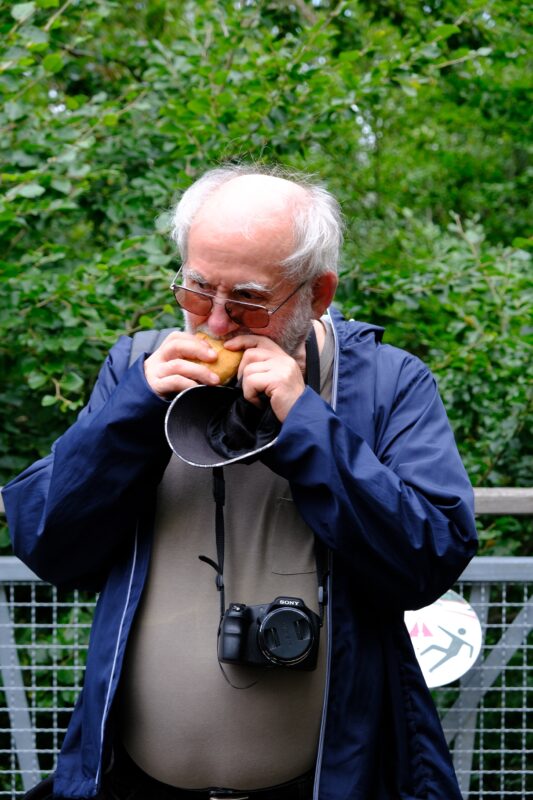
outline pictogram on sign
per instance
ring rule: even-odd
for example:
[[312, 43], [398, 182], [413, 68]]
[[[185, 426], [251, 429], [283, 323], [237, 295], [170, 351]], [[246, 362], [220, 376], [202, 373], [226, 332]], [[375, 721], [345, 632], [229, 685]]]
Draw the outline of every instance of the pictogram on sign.
[[467, 601], [454, 591], [450, 590], [434, 603], [421, 609], [405, 612], [405, 622], [427, 685], [431, 688], [448, 684], [464, 675], [475, 663], [481, 650], [482, 642], [482, 628], [476, 613]]

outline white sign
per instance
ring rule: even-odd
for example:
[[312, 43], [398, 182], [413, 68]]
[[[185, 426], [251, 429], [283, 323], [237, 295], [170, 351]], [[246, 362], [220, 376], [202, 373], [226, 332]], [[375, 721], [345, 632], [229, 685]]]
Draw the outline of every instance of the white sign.
[[481, 650], [482, 642], [482, 629], [476, 613], [466, 600], [451, 589], [430, 606], [414, 611], [406, 611], [405, 622], [413, 644], [417, 658], [428, 687], [433, 688], [451, 683], [465, 674], [475, 663]]

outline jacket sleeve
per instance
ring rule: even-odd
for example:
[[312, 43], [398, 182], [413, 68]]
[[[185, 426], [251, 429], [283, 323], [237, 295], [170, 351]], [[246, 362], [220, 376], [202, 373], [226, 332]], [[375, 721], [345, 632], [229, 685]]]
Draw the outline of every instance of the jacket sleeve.
[[264, 457], [270, 467], [290, 481], [294, 500], [308, 525], [340, 558], [336, 562], [353, 576], [353, 588], [379, 604], [388, 603], [402, 609], [422, 607], [438, 598], [452, 585], [476, 551], [477, 539], [473, 509], [473, 492], [456, 447], [453, 435], [432, 374], [416, 358], [408, 357], [402, 366], [401, 373], [387, 402], [376, 400], [375, 411], [376, 442], [373, 448], [350, 426], [350, 420], [341, 417], [308, 387], [288, 415], [276, 444]]
[[87, 406], [82, 410], [76, 422], [55, 442], [49, 455], [38, 461], [3, 488], [3, 495], [11, 538], [15, 554], [44, 580], [60, 585], [98, 588], [118, 551], [135, 530], [137, 519], [150, 506], [150, 500], [171, 454], [164, 436], [164, 417], [168, 404], [152, 392], [144, 377], [143, 356], [128, 368], [131, 340], [123, 336], [110, 352], [101, 370]]

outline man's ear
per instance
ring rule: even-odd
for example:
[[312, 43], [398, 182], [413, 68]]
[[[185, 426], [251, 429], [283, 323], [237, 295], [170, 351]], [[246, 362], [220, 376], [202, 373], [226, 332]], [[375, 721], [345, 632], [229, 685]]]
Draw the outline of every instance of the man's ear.
[[319, 319], [330, 305], [333, 299], [338, 283], [338, 276], [333, 272], [326, 272], [316, 278], [313, 284], [313, 290], [312, 303], [313, 315], [315, 319]]

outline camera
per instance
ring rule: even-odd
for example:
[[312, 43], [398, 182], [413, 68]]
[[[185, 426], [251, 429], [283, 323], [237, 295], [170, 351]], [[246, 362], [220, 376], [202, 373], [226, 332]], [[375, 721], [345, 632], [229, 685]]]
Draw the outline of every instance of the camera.
[[232, 603], [225, 612], [221, 620], [218, 637], [218, 657], [220, 662], [240, 665], [279, 666], [302, 670], [314, 670], [317, 662], [320, 626], [321, 622], [319, 616], [307, 607], [301, 598], [280, 596], [268, 604], [250, 606], [239, 603]]

